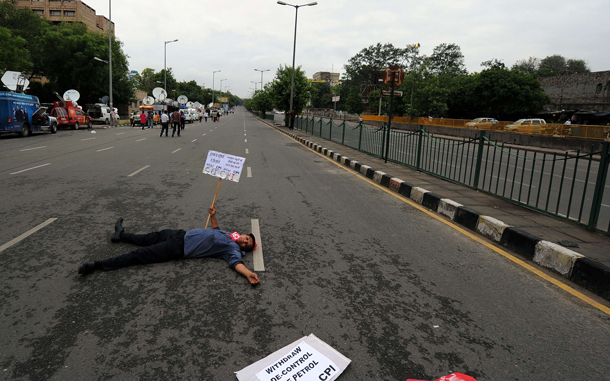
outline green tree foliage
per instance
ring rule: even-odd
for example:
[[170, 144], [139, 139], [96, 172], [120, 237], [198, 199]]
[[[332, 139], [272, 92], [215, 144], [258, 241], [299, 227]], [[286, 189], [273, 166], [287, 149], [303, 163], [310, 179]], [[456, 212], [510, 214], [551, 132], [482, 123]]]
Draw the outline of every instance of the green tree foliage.
[[26, 71], [32, 68], [32, 64], [29, 58], [29, 52], [25, 47], [27, 42], [21, 37], [17, 36], [13, 36], [10, 30], [0, 26], [0, 45], [3, 49], [0, 49], [0, 76], [2, 76], [6, 70], [17, 71]]
[[543, 77], [561, 75], [578, 74], [591, 72], [585, 61], [580, 59], [567, 59], [560, 55], [552, 55], [541, 60], [538, 68], [537, 75]]
[[514, 70], [519, 71], [530, 74], [535, 75], [539, 69], [540, 64], [540, 60], [535, 57], [530, 57], [526, 60], [519, 60], [513, 65], [511, 69]]
[[361, 96], [359, 90], [355, 87], [351, 87], [348, 95], [346, 101], [345, 108], [348, 113], [355, 114], [360, 114], [364, 111], [364, 107]]
[[[77, 89], [81, 94], [80, 104], [97, 102], [104, 95], [108, 95], [109, 85], [109, 72], [107, 64], [93, 60], [94, 56], [108, 60], [108, 37], [98, 33], [91, 32], [81, 23], [64, 23], [56, 26], [34, 13], [29, 8], [17, 9], [14, 0], [0, 1], [0, 24], [11, 32], [13, 37], [19, 37], [26, 43], [22, 46], [29, 53], [20, 56], [28, 62], [24, 70], [28, 78], [43, 76], [50, 81], [44, 85], [31, 81], [30, 91], [42, 91], [36, 94], [45, 103], [56, 99], [52, 92], [62, 93], [69, 89]], [[122, 43], [113, 37], [112, 45], [113, 51], [113, 96], [114, 104], [129, 103], [132, 97], [133, 86], [128, 77], [128, 67], [127, 58], [122, 49]]]
[[329, 83], [312, 83], [312, 85], [316, 90], [313, 95], [311, 101], [311, 107], [316, 108], [327, 108], [332, 109], [333, 107], [332, 97], [334, 96]]
[[273, 109], [273, 104], [272, 99], [270, 95], [269, 87], [267, 87], [263, 90], [257, 90], [254, 95], [250, 104], [251, 109], [259, 112], [261, 117], [264, 117], [265, 113]]
[[432, 54], [426, 61], [429, 65], [431, 71], [437, 74], [451, 75], [451, 76], [467, 74], [467, 71], [465, 67], [464, 58], [459, 45], [443, 43], [435, 47]]
[[[291, 67], [280, 65], [276, 72], [275, 77], [269, 88], [270, 94], [274, 107], [280, 110], [289, 111], [290, 107], [291, 81], [293, 71]], [[313, 92], [315, 91], [312, 85], [308, 80], [301, 68], [297, 67], [295, 71], [294, 87], [293, 104], [293, 108], [296, 113], [301, 113], [310, 100]]]

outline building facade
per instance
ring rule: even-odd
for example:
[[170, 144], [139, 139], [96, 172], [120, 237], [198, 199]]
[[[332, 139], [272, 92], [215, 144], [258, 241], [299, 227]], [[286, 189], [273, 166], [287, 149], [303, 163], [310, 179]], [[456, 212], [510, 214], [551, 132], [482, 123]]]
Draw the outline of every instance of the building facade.
[[29, 8], [34, 12], [56, 24], [63, 22], [79, 22], [85, 24], [90, 31], [106, 34], [111, 26], [114, 35], [114, 23], [110, 24], [110, 20], [104, 16], [96, 14], [96, 11], [85, 3], [78, 0], [17, 0], [17, 8]]
[[552, 103], [546, 106], [547, 111], [567, 109], [598, 112], [610, 110], [610, 71], [601, 71], [588, 73], [557, 76], [540, 78], [541, 85], [546, 94], [550, 97]]

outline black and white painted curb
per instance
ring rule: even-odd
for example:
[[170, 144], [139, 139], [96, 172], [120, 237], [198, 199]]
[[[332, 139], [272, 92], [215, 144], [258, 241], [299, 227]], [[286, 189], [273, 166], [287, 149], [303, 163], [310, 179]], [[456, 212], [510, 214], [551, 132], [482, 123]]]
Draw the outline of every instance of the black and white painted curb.
[[610, 267], [587, 258], [583, 255], [554, 243], [544, 240], [517, 228], [512, 227], [493, 217], [484, 215], [472, 209], [422, 188], [416, 186], [360, 163], [276, 126], [278, 130], [290, 136], [310, 148], [350, 168], [377, 183], [429, 209], [450, 219], [456, 223], [468, 229], [501, 245], [541, 266], [560, 274], [571, 281], [605, 299], [610, 301]]

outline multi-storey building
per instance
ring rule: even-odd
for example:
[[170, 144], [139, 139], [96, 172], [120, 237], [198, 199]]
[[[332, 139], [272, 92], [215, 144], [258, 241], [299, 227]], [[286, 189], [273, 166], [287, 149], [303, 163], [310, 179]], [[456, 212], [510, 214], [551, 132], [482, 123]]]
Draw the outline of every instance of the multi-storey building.
[[[56, 24], [63, 22], [79, 22], [85, 24], [89, 30], [102, 33], [107, 33], [110, 27], [110, 20], [106, 17], [101, 15], [97, 15], [95, 10], [82, 1], [76, 0], [17, 0], [17, 8], [30, 8], [35, 13], [51, 21]], [[112, 23], [112, 30], [114, 34], [115, 28], [114, 23]]]

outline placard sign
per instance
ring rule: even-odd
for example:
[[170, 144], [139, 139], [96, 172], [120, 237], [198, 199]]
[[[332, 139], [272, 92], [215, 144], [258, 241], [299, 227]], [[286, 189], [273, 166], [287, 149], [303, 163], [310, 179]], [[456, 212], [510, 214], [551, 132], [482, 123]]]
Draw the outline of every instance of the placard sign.
[[337, 379], [351, 361], [312, 334], [297, 341], [279, 350], [259, 361], [235, 373], [239, 381], [331, 381]]
[[245, 160], [245, 158], [234, 156], [219, 152], [209, 150], [206, 162], [204, 166], [203, 173], [226, 180], [237, 182], [239, 181], [240, 176]]

